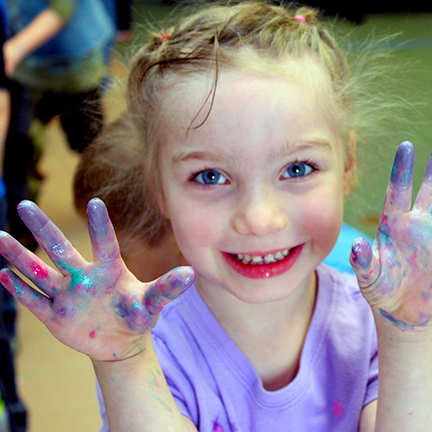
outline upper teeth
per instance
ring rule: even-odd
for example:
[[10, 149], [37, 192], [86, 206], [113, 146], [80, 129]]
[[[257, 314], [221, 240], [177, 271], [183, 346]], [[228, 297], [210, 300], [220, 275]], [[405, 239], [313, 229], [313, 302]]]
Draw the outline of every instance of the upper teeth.
[[243, 254], [236, 254], [237, 259], [245, 264], [262, 264], [267, 263], [265, 264], [276, 262], [279, 260], [281, 260], [289, 254], [289, 249], [284, 249], [286, 250], [276, 252], [275, 254], [270, 254], [263, 256], [259, 256]]

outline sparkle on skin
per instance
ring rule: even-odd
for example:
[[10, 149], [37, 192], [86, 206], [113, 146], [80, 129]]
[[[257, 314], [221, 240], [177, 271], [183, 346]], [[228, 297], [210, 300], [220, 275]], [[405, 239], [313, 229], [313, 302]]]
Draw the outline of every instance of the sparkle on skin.
[[58, 265], [64, 268], [70, 274], [71, 280], [67, 290], [76, 290], [80, 287], [84, 287], [85, 291], [93, 296], [97, 295], [97, 291], [95, 286], [92, 282], [92, 276], [84, 273], [83, 269], [76, 269], [64, 263], [57, 261]]
[[47, 269], [43, 267], [40, 265], [35, 265], [32, 272], [35, 277], [47, 280], [49, 276], [48, 273]]

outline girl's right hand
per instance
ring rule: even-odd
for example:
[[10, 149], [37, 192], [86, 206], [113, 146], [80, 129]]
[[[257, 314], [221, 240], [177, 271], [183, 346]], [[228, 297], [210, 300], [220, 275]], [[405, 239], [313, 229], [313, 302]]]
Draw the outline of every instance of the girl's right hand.
[[165, 305], [185, 291], [195, 281], [195, 271], [189, 267], [179, 267], [150, 283], [142, 283], [127, 269], [121, 257], [118, 243], [105, 206], [102, 201], [96, 198], [90, 201], [87, 211], [93, 255], [93, 262], [86, 262], [55, 225], [33, 202], [23, 201], [18, 208], [19, 214], [56, 267], [58, 272], [25, 248], [6, 232], [0, 232], [0, 253], [24, 275], [36, 285], [42, 292], [37, 291], [7, 268], [0, 271], [0, 281], [15, 298], [45, 324], [52, 334], [64, 344], [98, 361], [112, 361], [126, 359], [145, 350], [149, 339], [150, 331], [156, 323], [160, 312]]

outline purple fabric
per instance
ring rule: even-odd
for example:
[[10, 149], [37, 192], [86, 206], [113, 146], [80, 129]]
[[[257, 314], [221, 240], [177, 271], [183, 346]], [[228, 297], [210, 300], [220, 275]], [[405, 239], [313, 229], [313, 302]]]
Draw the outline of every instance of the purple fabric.
[[[270, 431], [299, 432], [357, 432], [362, 408], [377, 397], [378, 387], [378, 365], [376, 333], [371, 311], [361, 294], [354, 277], [321, 265], [318, 269], [318, 294], [315, 310], [302, 353], [299, 372], [296, 377], [286, 388], [273, 392], [264, 391], [260, 379], [248, 360], [227, 335], [210, 312], [194, 287], [165, 308], [159, 321], [153, 332], [154, 346], [172, 393], [181, 412], [192, 420], [200, 432], [266, 432]], [[101, 432], [108, 431], [101, 395], [98, 391], [104, 423]]]

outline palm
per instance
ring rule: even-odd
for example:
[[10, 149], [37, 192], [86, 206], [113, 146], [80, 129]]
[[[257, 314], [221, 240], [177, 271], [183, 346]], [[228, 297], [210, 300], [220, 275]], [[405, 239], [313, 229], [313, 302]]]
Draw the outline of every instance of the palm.
[[432, 316], [432, 220], [430, 212], [432, 201], [432, 184], [429, 180], [432, 164], [429, 164], [423, 183], [412, 210], [410, 211], [411, 204], [413, 159], [414, 155], [412, 145], [404, 142], [398, 149], [380, 223], [374, 245], [374, 256], [366, 257], [369, 252], [366, 246], [359, 241], [355, 242], [351, 259], [364, 295], [369, 304], [404, 329], [411, 329], [428, 324]]
[[2, 235], [0, 243], [0, 252], [41, 290], [42, 294], [32, 288], [17, 276], [8, 270], [4, 270], [1, 275], [1, 281], [5, 286], [21, 303], [32, 311], [47, 327], [55, 337], [68, 346], [86, 354], [95, 360], [110, 360], [126, 358], [142, 350], [143, 338], [155, 325], [160, 311], [165, 304], [182, 293], [194, 281], [194, 272], [189, 268], [179, 268], [154, 282], [145, 284], [137, 280], [126, 267], [121, 258], [117, 241], [105, 208], [100, 200], [93, 200], [89, 206], [89, 223], [94, 259], [91, 263], [85, 261], [49, 219], [33, 203], [23, 203], [20, 212], [22, 217], [57, 268], [57, 271], [46, 265], [37, 257], [28, 251], [6, 233]]
[[109, 360], [126, 357], [139, 347], [141, 336], [154, 326], [157, 315], [139, 315], [144, 310], [141, 304], [136, 314], [132, 314], [133, 307], [132, 303], [134, 295], [138, 298], [144, 298], [146, 286], [134, 278], [120, 261], [102, 265], [89, 264], [87, 268], [79, 270], [70, 269], [71, 275], [64, 277], [52, 302], [51, 308], [42, 316], [42, 320], [53, 335], [63, 343], [76, 350], [84, 353], [96, 360]]

